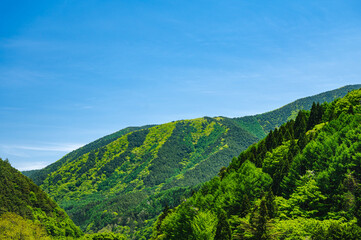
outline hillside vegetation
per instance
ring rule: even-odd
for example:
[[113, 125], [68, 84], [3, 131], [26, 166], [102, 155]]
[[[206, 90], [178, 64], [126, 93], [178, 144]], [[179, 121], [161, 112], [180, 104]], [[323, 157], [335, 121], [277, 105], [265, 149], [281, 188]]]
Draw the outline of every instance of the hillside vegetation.
[[104, 146], [126, 134], [130, 132], [142, 129], [146, 129], [154, 125], [146, 125], [148, 126], [136, 127], [129, 127], [118, 131], [109, 135], [103, 137], [80, 148], [69, 153], [59, 160], [42, 169], [38, 170], [23, 171], [22, 173], [27, 176], [31, 178], [37, 185], [41, 185], [46, 178], [48, 174], [57, 170], [63, 165], [74, 160], [84, 154], [88, 153], [93, 150]]
[[229, 119], [225, 118], [201, 118], [199, 119], [178, 121], [131, 132], [100, 148], [91, 151], [65, 164], [56, 171], [52, 172], [43, 182], [42, 187], [52, 197], [65, 209], [75, 222], [88, 232], [99, 231], [105, 227], [109, 230], [124, 232], [133, 232], [147, 224], [151, 227], [149, 220], [156, 217], [167, 203], [174, 207], [185, 197], [189, 195], [191, 191], [187, 186], [194, 186], [212, 178], [222, 166], [228, 165], [230, 159], [258, 139]]
[[64, 211], [52, 200], [36, 185], [28, 178], [12, 167], [6, 160], [4, 162], [0, 157], [0, 234], [1, 239], [21, 239], [36, 238], [45, 239], [49, 236], [60, 237], [79, 237], [84, 234], [73, 222]]
[[313, 104], [311, 111], [300, 111], [295, 120], [291, 120], [268, 134], [266, 138], [250, 147], [232, 160], [231, 164], [219, 172], [218, 176], [207, 182], [191, 197], [185, 200], [177, 207], [172, 209], [166, 208], [153, 226], [152, 239], [217, 239], [221, 240], [234, 239], [361, 239], [361, 118], [361, 90], [356, 90], [349, 93], [342, 99], [338, 99], [331, 103]]

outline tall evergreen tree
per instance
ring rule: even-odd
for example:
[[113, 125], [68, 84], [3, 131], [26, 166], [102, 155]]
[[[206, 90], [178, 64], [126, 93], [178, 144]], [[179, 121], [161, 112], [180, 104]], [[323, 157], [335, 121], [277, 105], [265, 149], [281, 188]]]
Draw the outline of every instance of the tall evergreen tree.
[[230, 240], [232, 237], [232, 233], [230, 225], [227, 219], [227, 215], [226, 215], [225, 211], [221, 210], [218, 216], [218, 220], [216, 234], [214, 239], [217, 240]]
[[297, 140], [299, 138], [301, 134], [305, 133], [307, 129], [307, 120], [305, 112], [301, 110], [298, 114], [295, 121], [294, 130], [294, 136]]

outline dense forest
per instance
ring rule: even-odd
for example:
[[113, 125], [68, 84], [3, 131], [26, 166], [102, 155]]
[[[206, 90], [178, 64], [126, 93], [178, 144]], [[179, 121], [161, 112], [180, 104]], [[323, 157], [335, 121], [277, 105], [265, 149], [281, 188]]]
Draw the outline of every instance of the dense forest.
[[223, 117], [176, 121], [166, 124], [127, 128], [110, 135], [104, 137], [68, 154], [58, 161], [41, 170], [23, 172], [31, 178], [56, 200], [61, 207], [65, 209], [74, 222], [85, 232], [90, 233], [109, 231], [125, 234], [132, 239], [148, 239], [152, 232], [152, 226], [163, 209], [176, 207], [200, 188], [201, 183], [209, 180], [217, 174], [221, 168], [228, 166], [233, 157], [239, 154], [248, 147], [266, 136], [269, 130], [280, 126], [289, 119], [295, 119], [298, 110], [311, 108], [313, 101], [326, 101], [330, 102], [336, 98], [344, 96], [347, 92], [361, 86], [353, 85], [298, 100], [279, 109], [263, 114], [252, 116], [232, 119]]
[[152, 239], [309, 239], [361, 239], [361, 139], [361, 90], [356, 90], [347, 94], [344, 98], [335, 100], [331, 103], [313, 104], [310, 111], [299, 111], [295, 120], [291, 120], [270, 132], [266, 138], [251, 146], [237, 157], [234, 157], [230, 165], [221, 169], [218, 175], [204, 185], [191, 197], [184, 200], [178, 207], [172, 208], [166, 207], [154, 225]]
[[[7, 160], [0, 159], [0, 234], [0, 239], [9, 239], [13, 234], [17, 234], [23, 229], [27, 229], [27, 233], [24, 232], [21, 234], [38, 236], [41, 239], [48, 235], [58, 237], [64, 236], [75, 237], [79, 237], [83, 235], [82, 231], [77, 227], [64, 211], [52, 200], [48, 197], [46, 193], [42, 190], [28, 178], [12, 167]], [[15, 239], [26, 239], [26, 237], [22, 238], [14, 238]]]
[[106, 145], [81, 156], [48, 175], [41, 187], [63, 207], [75, 222], [86, 232], [96, 232], [100, 230], [106, 230], [137, 234], [138, 228], [150, 233], [152, 223], [167, 203], [173, 207], [179, 204], [183, 198], [190, 196], [191, 190], [188, 186], [194, 186], [212, 178], [222, 166], [228, 165], [233, 156], [241, 152], [258, 139], [229, 119], [225, 118], [201, 118], [199, 119], [177, 121], [131, 132]]

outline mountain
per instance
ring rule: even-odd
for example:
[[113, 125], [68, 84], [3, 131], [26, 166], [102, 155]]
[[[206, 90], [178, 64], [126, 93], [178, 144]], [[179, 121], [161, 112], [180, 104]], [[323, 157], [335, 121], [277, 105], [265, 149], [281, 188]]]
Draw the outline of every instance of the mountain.
[[336, 98], [344, 96], [350, 89], [360, 88], [361, 85], [348, 86], [294, 102], [274, 111], [258, 115], [232, 119], [223, 117], [212, 118], [208, 117], [190, 120], [182, 120], [160, 125], [125, 129], [100, 139], [68, 154], [58, 161], [41, 170], [23, 173], [31, 177], [39, 185], [65, 209], [74, 222], [87, 232], [93, 232], [109, 230], [125, 233], [135, 239], [139, 239], [143, 236], [149, 236], [153, 222], [165, 207], [175, 207], [199, 188], [199, 184], [209, 180], [218, 173], [221, 168], [228, 165], [233, 157], [239, 154], [250, 145], [265, 137], [269, 130], [279, 126], [288, 119], [294, 118], [297, 109], [310, 109], [313, 101], [322, 100], [331, 101]]
[[64, 211], [52, 200], [48, 197], [46, 193], [42, 190], [28, 178], [12, 167], [6, 160], [4, 161], [0, 158], [0, 234], [0, 239], [33, 239], [32, 237], [43, 239], [50, 239], [49, 236], [58, 237], [79, 237], [84, 234], [73, 222]]
[[165, 239], [189, 240], [196, 239], [221, 240], [236, 239], [361, 239], [361, 93], [361, 89], [347, 93], [345, 97], [326, 104], [313, 104], [310, 111], [299, 111], [295, 120], [291, 120], [268, 134], [266, 138], [253, 145], [232, 160], [231, 164], [219, 172], [218, 176], [207, 182], [191, 197], [186, 199], [178, 206], [172, 209], [166, 208], [153, 226], [152, 240]]
[[88, 232], [97, 231], [105, 227], [124, 232], [137, 231], [137, 227], [142, 227], [159, 214], [165, 204], [173, 206], [179, 203], [184, 196], [189, 196], [188, 186], [194, 186], [212, 178], [222, 166], [228, 165], [230, 159], [258, 139], [230, 119], [218, 117], [220, 118], [203, 118], [177, 121], [131, 132], [100, 148], [91, 151], [65, 164], [47, 176], [41, 187], [65, 209], [75, 222]]
[[280, 126], [287, 121], [295, 118], [299, 110], [307, 110], [311, 109], [313, 102], [317, 102], [322, 103], [327, 102], [331, 102], [336, 99], [344, 97], [347, 93], [353, 90], [361, 88], [361, 84], [356, 85], [349, 85], [333, 90], [325, 92], [312, 96], [299, 99], [280, 108], [272, 111], [257, 115], [237, 118], [234, 119], [242, 125], [246, 129], [261, 139], [267, 135], [269, 131], [275, 128]]
[[140, 127], [128, 127], [111, 134], [103, 137], [80, 148], [69, 153], [59, 160], [42, 169], [38, 170], [23, 171], [22, 173], [27, 176], [31, 178], [37, 185], [41, 185], [49, 173], [51, 173], [59, 169], [63, 165], [74, 160], [84, 154], [88, 153], [93, 150], [104, 146], [126, 134], [130, 132], [142, 129], [146, 129], [151, 127], [155, 125], [148, 125]]

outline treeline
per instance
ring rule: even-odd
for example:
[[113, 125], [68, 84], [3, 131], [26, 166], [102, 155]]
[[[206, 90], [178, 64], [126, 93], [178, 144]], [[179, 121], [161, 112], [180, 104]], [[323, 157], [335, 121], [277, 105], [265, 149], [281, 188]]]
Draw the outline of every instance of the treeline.
[[361, 239], [361, 157], [360, 153], [361, 147], [361, 89], [347, 94], [344, 98], [328, 103], [312, 105], [311, 111], [300, 111], [295, 119], [270, 132], [266, 138], [250, 147], [233, 160], [229, 167], [222, 168], [218, 176], [203, 185], [200, 190], [177, 207], [172, 209], [165, 209], [154, 225], [152, 239], [320, 239]]

